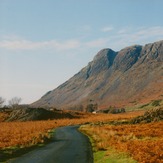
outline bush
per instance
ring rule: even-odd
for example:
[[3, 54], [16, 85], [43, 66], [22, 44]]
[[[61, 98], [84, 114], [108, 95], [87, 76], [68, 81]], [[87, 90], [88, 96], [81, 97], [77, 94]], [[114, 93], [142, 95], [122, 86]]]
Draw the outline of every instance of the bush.
[[161, 100], [156, 100], [152, 102], [152, 106], [160, 106], [160, 104]]

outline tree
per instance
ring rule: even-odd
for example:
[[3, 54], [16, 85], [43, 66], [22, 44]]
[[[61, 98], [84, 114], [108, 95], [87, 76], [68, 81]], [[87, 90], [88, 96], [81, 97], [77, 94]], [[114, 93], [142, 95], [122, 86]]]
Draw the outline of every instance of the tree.
[[9, 103], [8, 101], [10, 107], [14, 109], [16, 109], [19, 105], [22, 99], [18, 97], [15, 97], [10, 100], [9, 99]]
[[5, 101], [5, 98], [4, 100], [1, 96], [0, 99], [0, 109], [2, 107]]

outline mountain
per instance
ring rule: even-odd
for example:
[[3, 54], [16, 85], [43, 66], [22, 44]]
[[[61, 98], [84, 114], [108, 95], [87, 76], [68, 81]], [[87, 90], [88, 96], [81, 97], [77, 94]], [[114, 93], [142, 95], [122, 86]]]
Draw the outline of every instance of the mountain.
[[66, 108], [79, 109], [80, 104], [85, 106], [90, 103], [97, 103], [100, 108], [104, 108], [109, 106], [113, 106], [122, 107], [128, 105], [134, 105], [138, 103], [146, 103], [156, 99], [163, 99], [163, 41], [159, 41], [157, 42], [148, 44], [144, 46], [136, 45], [125, 48], [117, 52], [107, 48], [99, 51], [92, 61], [85, 67], [71, 78], [57, 88], [53, 90], [48, 92], [40, 99], [31, 105], [35, 107], [51, 106], [59, 108]]

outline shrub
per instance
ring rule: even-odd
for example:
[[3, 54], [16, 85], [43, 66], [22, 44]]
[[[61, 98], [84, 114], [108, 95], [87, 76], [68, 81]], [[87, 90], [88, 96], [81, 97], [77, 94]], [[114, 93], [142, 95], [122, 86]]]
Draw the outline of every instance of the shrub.
[[152, 102], [152, 106], [160, 106], [160, 104], [161, 100], [156, 100]]

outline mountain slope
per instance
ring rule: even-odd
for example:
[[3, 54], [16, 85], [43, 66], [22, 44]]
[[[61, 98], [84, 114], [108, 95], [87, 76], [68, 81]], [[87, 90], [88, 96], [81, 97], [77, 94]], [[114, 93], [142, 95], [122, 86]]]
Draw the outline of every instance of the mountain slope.
[[33, 106], [37, 107], [50, 106], [66, 108], [74, 107], [74, 109], [78, 109], [77, 106], [81, 105], [86, 105], [92, 101], [96, 103], [101, 107], [107, 107], [111, 105], [119, 106], [123, 106], [128, 105], [135, 103], [143, 103], [151, 101], [151, 100], [163, 98], [163, 41], [159, 41], [154, 43], [143, 46], [137, 45], [131, 46], [123, 49], [118, 52], [116, 52], [110, 49], [104, 49], [97, 53], [92, 62], [91, 62], [79, 72], [67, 81], [54, 90], [47, 93], [40, 99], [32, 104]]

